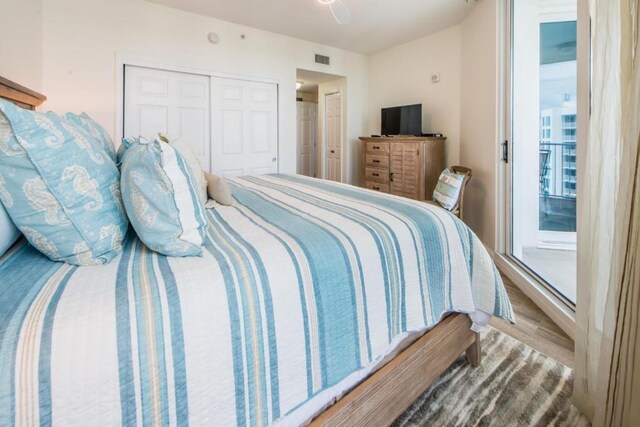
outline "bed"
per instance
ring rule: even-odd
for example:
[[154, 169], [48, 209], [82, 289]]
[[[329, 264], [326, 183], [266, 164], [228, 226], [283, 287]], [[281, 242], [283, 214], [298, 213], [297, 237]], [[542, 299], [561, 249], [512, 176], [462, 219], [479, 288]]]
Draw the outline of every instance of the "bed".
[[[235, 205], [208, 210], [209, 229], [204, 257], [176, 258], [162, 256], [147, 249], [130, 228], [122, 254], [105, 266], [79, 267], [50, 261], [22, 239], [0, 259], [0, 424], [7, 425], [298, 425], [382, 425], [391, 423], [463, 352], [474, 366], [481, 362], [478, 329], [494, 315], [513, 321], [513, 312], [498, 272], [480, 241], [462, 222], [444, 210], [423, 203], [340, 184], [299, 176], [278, 174], [230, 179]], [[37, 94], [0, 80], [0, 96], [33, 107], [43, 100]]]

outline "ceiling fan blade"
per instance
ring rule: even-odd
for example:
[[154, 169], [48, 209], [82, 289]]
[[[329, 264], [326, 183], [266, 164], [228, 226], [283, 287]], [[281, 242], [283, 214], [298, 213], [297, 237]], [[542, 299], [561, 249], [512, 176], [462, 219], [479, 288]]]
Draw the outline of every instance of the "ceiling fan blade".
[[351, 21], [351, 14], [347, 6], [340, 0], [336, 0], [329, 4], [330, 9], [335, 19], [338, 24], [349, 24]]

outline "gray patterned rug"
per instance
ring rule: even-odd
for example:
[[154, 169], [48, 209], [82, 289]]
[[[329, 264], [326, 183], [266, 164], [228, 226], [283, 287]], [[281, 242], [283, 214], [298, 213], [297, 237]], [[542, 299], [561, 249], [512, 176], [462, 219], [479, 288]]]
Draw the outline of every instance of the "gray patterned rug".
[[472, 368], [462, 356], [394, 423], [395, 427], [410, 426], [588, 426], [588, 422], [571, 403], [573, 380], [572, 370], [503, 333], [489, 327], [482, 333], [482, 362], [479, 368]]

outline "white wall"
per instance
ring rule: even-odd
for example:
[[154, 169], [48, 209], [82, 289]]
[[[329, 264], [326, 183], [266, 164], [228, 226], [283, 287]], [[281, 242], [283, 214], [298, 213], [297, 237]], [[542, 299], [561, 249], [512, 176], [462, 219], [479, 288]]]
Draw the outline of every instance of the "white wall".
[[[441, 132], [448, 137], [446, 145], [446, 164], [459, 164], [473, 168], [473, 177], [465, 192], [465, 221], [491, 251], [496, 248], [497, 198], [499, 157], [498, 58], [498, 15], [497, 0], [480, 0], [459, 25], [371, 56], [370, 61], [370, 97], [371, 101], [369, 133], [380, 133], [380, 111], [381, 107], [417, 103], [423, 103], [423, 131]], [[441, 82], [433, 85], [430, 80], [431, 74], [440, 72]]]
[[[380, 110], [384, 107], [421, 103], [423, 107], [423, 132], [441, 132], [448, 138], [446, 142], [446, 165], [459, 164], [460, 156], [460, 109], [461, 99], [460, 95], [461, 75], [461, 26], [455, 26], [445, 30], [370, 56], [370, 125], [368, 134], [380, 134]], [[431, 83], [431, 75], [435, 73], [440, 73], [441, 79], [439, 83]]]
[[42, 48], [43, 0], [0, 0], [0, 59], [0, 76], [37, 91], [42, 91]]
[[461, 52], [462, 56], [461, 73], [460, 163], [473, 169], [473, 177], [467, 187], [465, 194], [465, 221], [491, 251], [496, 248], [497, 189], [497, 175], [499, 158], [498, 81], [498, 15], [497, 0], [480, 0], [461, 23]]
[[[367, 131], [366, 114], [368, 110], [368, 62], [365, 56], [178, 10], [138, 0], [46, 0], [44, 8], [43, 92], [50, 98], [45, 107], [57, 111], [86, 111], [97, 119], [112, 135], [116, 135], [117, 91], [116, 59], [123, 57], [149, 61], [153, 63], [278, 80], [280, 86], [279, 127], [280, 141], [280, 172], [296, 173], [296, 109], [295, 98], [296, 70], [300, 68], [346, 76], [350, 98], [349, 105], [348, 140], [346, 182], [352, 182], [357, 175], [358, 157], [354, 157], [354, 145], [357, 149], [357, 137]], [[331, 56], [331, 66], [322, 66], [314, 63], [314, 52]], [[215, 46], [207, 41], [208, 32], [216, 32], [220, 37], [220, 43]], [[241, 34], [245, 34], [247, 39], [241, 40]]]

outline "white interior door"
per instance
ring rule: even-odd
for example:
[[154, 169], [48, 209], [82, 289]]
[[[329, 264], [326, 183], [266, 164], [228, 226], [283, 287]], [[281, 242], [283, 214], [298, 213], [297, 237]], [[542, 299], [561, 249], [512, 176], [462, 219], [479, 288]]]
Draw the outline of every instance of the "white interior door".
[[278, 146], [277, 85], [265, 83], [215, 77], [211, 79], [212, 107], [212, 148], [211, 167], [213, 172], [225, 176], [253, 175], [278, 172]]
[[297, 102], [297, 173], [303, 175], [315, 177], [315, 156], [316, 150], [317, 104], [309, 102]]
[[175, 72], [132, 66], [125, 66], [124, 108], [124, 137], [142, 136], [152, 141], [161, 132], [171, 139], [182, 139], [188, 141], [205, 170], [209, 170], [210, 146], [210, 103], [209, 76]]
[[341, 182], [341, 158], [342, 136], [342, 116], [341, 93], [326, 94], [325, 110], [325, 126], [326, 144], [325, 148], [326, 168], [326, 179]]

